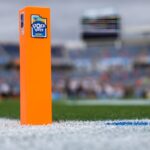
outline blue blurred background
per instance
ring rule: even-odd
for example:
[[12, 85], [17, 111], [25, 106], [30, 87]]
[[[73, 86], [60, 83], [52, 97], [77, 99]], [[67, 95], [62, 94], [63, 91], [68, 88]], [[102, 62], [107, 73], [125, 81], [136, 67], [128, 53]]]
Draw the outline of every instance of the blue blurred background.
[[20, 93], [19, 80], [19, 53], [18, 30], [18, 10], [23, 7], [30, 5], [51, 7], [51, 21], [52, 36], [52, 67], [53, 71], [52, 75], [53, 85], [53, 100], [68, 99], [76, 100], [79, 99], [95, 99], [99, 100], [104, 99], [149, 99], [150, 97], [150, 15], [149, 17], [150, 9], [149, 10], [150, 2], [146, 0], [141, 1], [139, 0], [130, 1], [100, 0], [84, 0], [80, 1], [68, 0], [46, 1], [34, 0], [32, 2], [26, 1], [10, 0], [4, 1], [0, 0], [0, 19], [1, 17], [0, 29], [0, 97], [18, 97]]

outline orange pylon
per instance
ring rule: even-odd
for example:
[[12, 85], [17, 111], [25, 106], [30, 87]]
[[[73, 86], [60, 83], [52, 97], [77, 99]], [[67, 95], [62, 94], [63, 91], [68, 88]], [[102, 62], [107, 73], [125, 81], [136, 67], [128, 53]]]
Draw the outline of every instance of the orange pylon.
[[20, 120], [22, 125], [37, 125], [52, 124], [52, 90], [51, 85], [52, 87], [51, 70], [51, 54], [50, 50], [51, 46], [50, 17], [50, 8], [32, 7], [27, 7], [19, 10], [19, 22], [20, 44], [20, 90], [21, 94], [20, 99]]

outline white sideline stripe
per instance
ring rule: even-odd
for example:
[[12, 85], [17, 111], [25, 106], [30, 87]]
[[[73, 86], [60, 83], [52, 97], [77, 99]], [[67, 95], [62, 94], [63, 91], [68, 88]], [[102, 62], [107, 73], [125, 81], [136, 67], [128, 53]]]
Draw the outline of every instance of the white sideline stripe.
[[[150, 146], [150, 126], [125, 126], [105, 125], [109, 122], [112, 123], [115, 121], [117, 122], [122, 120], [118, 120], [110, 121], [112, 120], [102, 121], [65, 121], [55, 122], [51, 125], [44, 126], [21, 126], [18, 120], [0, 119], [0, 149], [3, 150], [148, 150]], [[147, 118], [143, 120], [123, 120], [123, 122], [150, 122]]]
[[80, 105], [78, 106], [83, 105], [83, 106], [86, 105], [90, 105], [88, 106], [93, 105], [112, 105], [117, 106], [115, 105], [122, 106], [126, 106], [124, 105], [131, 106], [150, 106], [150, 100], [146, 100], [142, 99], [138, 100], [134, 99], [130, 100], [128, 99], [124, 100], [126, 99], [122, 100], [94, 100], [90, 99], [92, 100], [70, 100], [66, 101], [66, 104], [69, 105]]

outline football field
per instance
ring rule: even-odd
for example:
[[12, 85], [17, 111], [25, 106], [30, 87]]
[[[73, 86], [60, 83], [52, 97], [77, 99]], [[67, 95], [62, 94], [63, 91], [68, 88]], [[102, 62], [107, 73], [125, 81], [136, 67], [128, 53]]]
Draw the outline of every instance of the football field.
[[[67, 121], [72, 120], [83, 121], [87, 121], [106, 120], [113, 120], [120, 119], [118, 120], [127, 119], [149, 119], [150, 117], [150, 105], [148, 104], [144, 105], [137, 103], [138, 104], [128, 105], [132, 102], [129, 102], [125, 105], [118, 105], [118, 103], [112, 102], [115, 104], [111, 105], [110, 102], [106, 103], [97, 103], [93, 103], [94, 101], [90, 104], [85, 101], [79, 102], [69, 101], [60, 101], [58, 102], [53, 102], [53, 120], [56, 121]], [[19, 117], [19, 100], [8, 100], [10, 99], [3, 101], [0, 102], [0, 117], [3, 118], [9, 118], [18, 119]]]
[[[131, 106], [123, 105], [107, 105], [101, 104], [97, 105], [93, 103], [94, 104], [82, 103], [78, 102], [78, 103], [62, 101], [63, 102], [53, 102], [53, 119], [54, 121], [52, 125], [42, 126], [21, 126], [19, 120], [19, 100], [6, 100], [0, 102], [0, 145], [1, 149], [10, 150], [10, 149], [21, 150], [34, 150], [32, 149], [41, 150], [47, 150], [51, 149], [62, 150], [75, 150], [79, 149], [88, 150], [97, 150], [101, 149], [110, 150], [115, 150], [119, 149], [126, 150], [147, 150], [150, 146], [150, 106], [144, 105], [129, 105]], [[143, 122], [143, 125], [133, 124], [124, 125], [116, 124], [111, 124], [117, 122], [122, 122], [120, 121], [129, 122]]]

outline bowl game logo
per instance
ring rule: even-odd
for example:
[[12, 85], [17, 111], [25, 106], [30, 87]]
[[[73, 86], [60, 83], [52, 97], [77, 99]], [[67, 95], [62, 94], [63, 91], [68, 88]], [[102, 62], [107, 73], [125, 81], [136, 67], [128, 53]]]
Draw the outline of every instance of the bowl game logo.
[[47, 36], [47, 19], [45, 18], [40, 17], [42, 16], [36, 15], [32, 15], [31, 18], [31, 23], [32, 33], [32, 37], [37, 38], [46, 38]]

